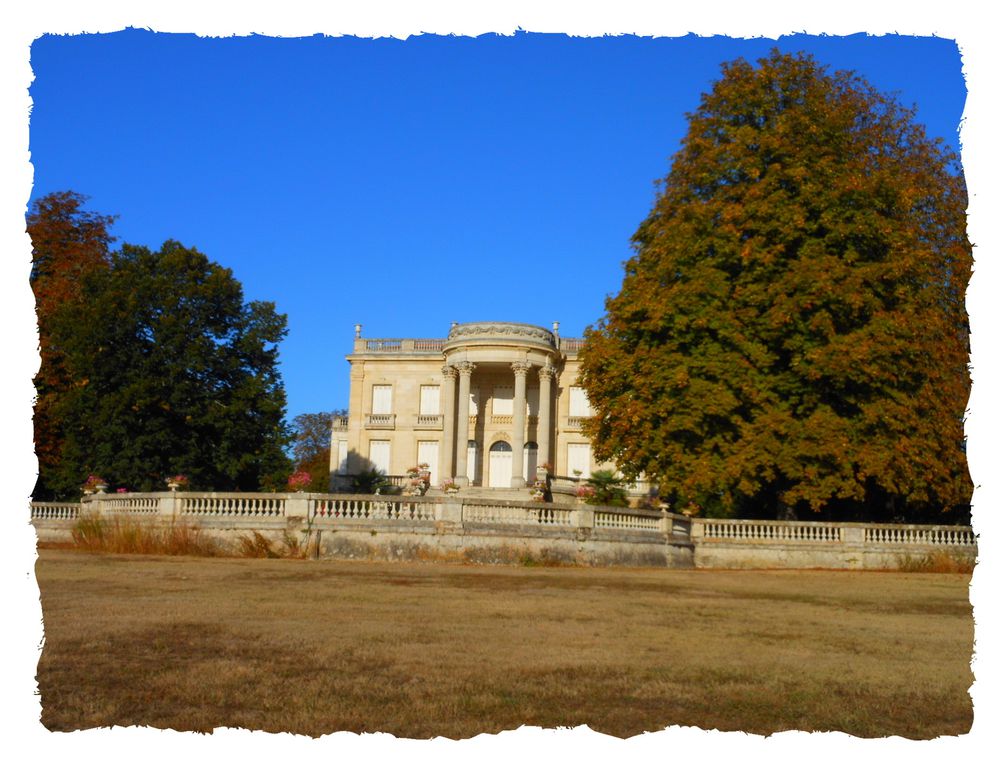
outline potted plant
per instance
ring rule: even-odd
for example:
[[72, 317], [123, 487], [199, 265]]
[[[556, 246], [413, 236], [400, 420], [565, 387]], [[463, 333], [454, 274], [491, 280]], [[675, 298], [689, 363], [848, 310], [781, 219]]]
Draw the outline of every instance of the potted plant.
[[88, 476], [82, 488], [82, 492], [86, 495], [97, 493], [104, 493], [108, 486], [107, 482], [99, 476], [92, 474]]
[[460, 491], [460, 486], [449, 478], [442, 483], [440, 488], [446, 493], [450, 495], [456, 494]]
[[167, 485], [170, 491], [174, 491], [187, 488], [189, 484], [189, 480], [187, 476], [183, 474], [176, 474], [178, 475], [171, 476], [165, 479]]

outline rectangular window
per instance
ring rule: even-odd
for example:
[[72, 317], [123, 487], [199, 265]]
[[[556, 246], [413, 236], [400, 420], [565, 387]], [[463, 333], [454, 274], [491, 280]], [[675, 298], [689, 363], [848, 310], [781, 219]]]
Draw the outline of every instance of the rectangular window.
[[392, 414], [392, 385], [374, 385], [372, 388], [372, 403], [371, 414]]
[[492, 415], [513, 415], [513, 405], [514, 391], [512, 386], [494, 386], [492, 404]]
[[573, 443], [568, 444], [567, 463], [567, 474], [573, 477], [578, 469], [581, 473], [583, 478], [589, 477], [591, 456], [590, 444], [584, 443]]
[[586, 393], [583, 388], [575, 387], [570, 387], [569, 417], [589, 417], [593, 415], [593, 411], [589, 403]]
[[337, 472], [342, 475], [347, 474], [348, 448], [348, 442], [345, 440], [341, 440], [337, 442], [337, 457], [338, 463]]
[[390, 441], [384, 440], [371, 440], [369, 443], [369, 460], [372, 464], [373, 468], [387, 474], [389, 473], [391, 461], [391, 456]]
[[422, 385], [420, 388], [420, 409], [419, 414], [424, 415], [435, 415], [440, 414], [440, 387], [436, 385]]
[[470, 392], [470, 401], [469, 412], [470, 416], [478, 416], [479, 412], [479, 399], [478, 390], [474, 390]]

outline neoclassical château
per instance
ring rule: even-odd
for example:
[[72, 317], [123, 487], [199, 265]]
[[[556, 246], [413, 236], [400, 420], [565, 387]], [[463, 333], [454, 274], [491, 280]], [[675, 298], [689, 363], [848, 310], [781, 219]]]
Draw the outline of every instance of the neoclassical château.
[[550, 330], [534, 325], [503, 322], [454, 323], [445, 339], [371, 339], [362, 337], [358, 324], [352, 353], [348, 357], [351, 379], [348, 417], [333, 422], [330, 470], [337, 474], [354, 474], [374, 467], [390, 475], [403, 475], [413, 464], [428, 463], [434, 483], [451, 478], [462, 487], [524, 488], [539, 464], [550, 463], [556, 475], [588, 477], [597, 467], [587, 437], [581, 433], [581, 421], [592, 413], [584, 391], [576, 385], [582, 339], [560, 338], [558, 322]]

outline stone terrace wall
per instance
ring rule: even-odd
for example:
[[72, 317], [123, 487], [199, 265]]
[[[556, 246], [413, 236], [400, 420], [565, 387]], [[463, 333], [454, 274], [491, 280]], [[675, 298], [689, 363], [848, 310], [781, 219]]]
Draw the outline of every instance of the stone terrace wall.
[[278, 543], [290, 535], [306, 546], [312, 556], [351, 559], [423, 559], [494, 563], [562, 563], [584, 565], [663, 566], [709, 568], [808, 568], [873, 569], [896, 568], [907, 559], [922, 558], [938, 549], [973, 559], [977, 554], [976, 538], [968, 527], [695, 519], [669, 513], [619, 508], [478, 499], [463, 496], [423, 497], [296, 493], [290, 494], [165, 492], [145, 494], [90, 495], [78, 503], [32, 503], [32, 522], [41, 541], [69, 541], [71, 530], [81, 514], [139, 519], [156, 524], [184, 523], [199, 527], [225, 544], [237, 547], [239, 538], [259, 533]]

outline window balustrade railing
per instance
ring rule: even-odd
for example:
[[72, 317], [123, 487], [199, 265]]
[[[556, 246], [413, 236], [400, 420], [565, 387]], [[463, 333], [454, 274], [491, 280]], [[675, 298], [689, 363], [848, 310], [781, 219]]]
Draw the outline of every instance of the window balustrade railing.
[[365, 414], [365, 428], [372, 429], [394, 429], [395, 425], [395, 414]]
[[439, 414], [418, 414], [416, 416], [415, 427], [422, 429], [443, 429], [443, 415]]

